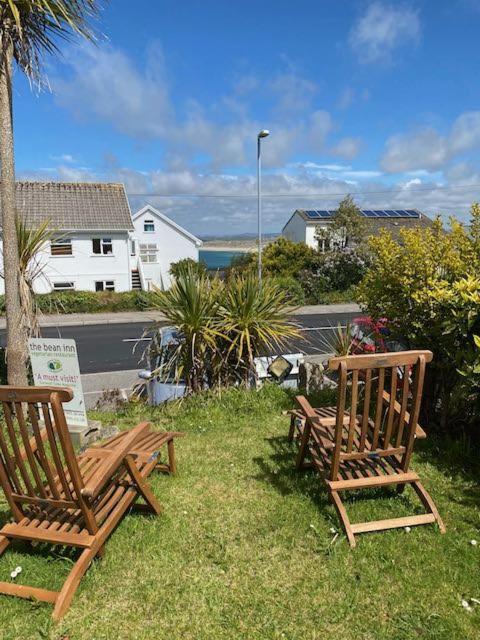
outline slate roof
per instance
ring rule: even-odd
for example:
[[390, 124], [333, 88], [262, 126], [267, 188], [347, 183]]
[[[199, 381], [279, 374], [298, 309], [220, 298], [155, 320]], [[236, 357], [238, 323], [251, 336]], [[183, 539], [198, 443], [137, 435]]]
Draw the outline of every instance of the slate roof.
[[[423, 228], [432, 226], [433, 222], [429, 217], [422, 212], [415, 210], [420, 216], [416, 218], [410, 217], [386, 218], [379, 217], [373, 218], [364, 217], [368, 231], [370, 235], [377, 235], [384, 229], [390, 232], [393, 237], [397, 237], [401, 228]], [[331, 219], [317, 219], [313, 220], [308, 218], [304, 210], [298, 209], [293, 214], [283, 228], [284, 229], [293, 217], [298, 213], [306, 223], [316, 225], [320, 224], [327, 226], [331, 221]]]
[[47, 218], [53, 228], [64, 231], [80, 231], [95, 230], [114, 231], [133, 230], [133, 226], [130, 208], [123, 184], [109, 183], [74, 183], [52, 182], [35, 182], [17, 181], [16, 186], [16, 198], [17, 210], [19, 214], [25, 216], [28, 226], [35, 227]]

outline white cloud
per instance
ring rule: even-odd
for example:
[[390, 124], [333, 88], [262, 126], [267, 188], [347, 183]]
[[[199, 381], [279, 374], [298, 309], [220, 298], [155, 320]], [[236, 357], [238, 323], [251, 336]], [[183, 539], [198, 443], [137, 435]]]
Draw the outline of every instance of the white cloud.
[[381, 166], [385, 171], [393, 173], [420, 170], [429, 171], [443, 168], [457, 155], [480, 147], [480, 111], [463, 113], [456, 119], [447, 135], [442, 135], [433, 128], [428, 127], [406, 134], [397, 134], [387, 139], [383, 156], [381, 160]]
[[[110, 46], [100, 47], [87, 46], [66, 58], [72, 73], [68, 79], [55, 79], [53, 85], [58, 102], [73, 112], [78, 118], [107, 121], [118, 131], [135, 139], [160, 141], [168, 158], [183, 158], [185, 163], [202, 156], [215, 171], [224, 167], [235, 167], [253, 164], [255, 159], [254, 149], [256, 134], [266, 123], [255, 120], [249, 113], [248, 96], [258, 85], [258, 80], [253, 74], [235, 80], [231, 95], [225, 96], [205, 107], [193, 99], [174, 106], [160, 46], [157, 44], [149, 48], [144, 69], [137, 68], [124, 53]], [[287, 71], [276, 75], [261, 88], [272, 107], [266, 118], [273, 135], [264, 144], [264, 162], [266, 167], [282, 166], [292, 155], [303, 152], [318, 153], [324, 149], [327, 138], [334, 126], [331, 115], [323, 109], [312, 110], [311, 101], [317, 90], [317, 86], [290, 65]]]
[[123, 133], [140, 138], [158, 137], [164, 135], [172, 124], [173, 114], [166, 83], [163, 54], [159, 44], [154, 44], [148, 49], [144, 74], [140, 72], [123, 52], [110, 46], [95, 47], [91, 45], [86, 45], [67, 56], [67, 61], [73, 72], [71, 80], [53, 79], [52, 86], [58, 102], [72, 111], [80, 120], [92, 115], [99, 119], [111, 122]]
[[353, 26], [349, 38], [349, 43], [362, 63], [391, 62], [395, 50], [404, 47], [417, 43], [420, 35], [420, 22], [417, 12], [413, 9], [405, 5], [391, 4], [376, 1], [369, 4], [365, 12]]
[[338, 141], [336, 145], [330, 149], [331, 153], [335, 155], [346, 159], [347, 160], [351, 160], [356, 157], [359, 153], [362, 145], [360, 138], [349, 137], [345, 137]]

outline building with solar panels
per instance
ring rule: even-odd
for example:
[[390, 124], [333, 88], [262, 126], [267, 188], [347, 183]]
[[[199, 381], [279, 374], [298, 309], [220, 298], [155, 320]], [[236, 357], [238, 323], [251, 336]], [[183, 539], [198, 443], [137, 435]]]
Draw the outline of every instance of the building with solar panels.
[[[285, 238], [295, 242], [303, 242], [315, 249], [320, 248], [316, 230], [323, 228], [327, 231], [337, 210], [309, 210], [297, 209], [282, 229], [282, 234]], [[431, 226], [433, 223], [431, 219], [423, 213], [415, 209], [401, 210], [374, 210], [367, 209], [359, 211], [367, 222], [367, 234], [376, 235], [383, 229], [390, 231], [394, 236], [398, 236], [400, 229]]]

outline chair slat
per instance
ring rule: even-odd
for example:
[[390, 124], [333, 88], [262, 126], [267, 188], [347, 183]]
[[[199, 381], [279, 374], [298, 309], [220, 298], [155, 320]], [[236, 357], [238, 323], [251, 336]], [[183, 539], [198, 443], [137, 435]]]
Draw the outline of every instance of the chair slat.
[[401, 462], [401, 466], [404, 471], [408, 470], [410, 459], [412, 454], [416, 428], [419, 416], [425, 375], [426, 361], [425, 356], [421, 355], [418, 360], [418, 365], [415, 372], [412, 405], [410, 415], [410, 420], [408, 425], [406, 442], [405, 446], [406, 450]]
[[351, 392], [351, 400], [350, 413], [349, 428], [347, 446], [347, 453], [350, 453], [352, 451], [355, 432], [356, 423], [356, 419], [358, 399], [359, 370], [354, 370], [352, 375]]
[[21, 455], [19, 444], [16, 436], [15, 431], [11, 406], [8, 402], [3, 403], [5, 421], [10, 442], [15, 456], [15, 460], [21, 477], [26, 488], [26, 492], [31, 496], [35, 496], [35, 492]]
[[[398, 378], [397, 373], [397, 367], [395, 366], [390, 370], [391, 374], [390, 393], [390, 400], [388, 408], [387, 417], [387, 423], [385, 432], [383, 440], [383, 445], [384, 449], [388, 449], [390, 445], [390, 440], [392, 433], [395, 414], [395, 406], [397, 391], [397, 382]], [[383, 396], [382, 399], [383, 402]]]
[[46, 497], [47, 495], [43, 485], [43, 481], [38, 470], [38, 464], [34, 455], [34, 451], [32, 449], [23, 411], [22, 403], [18, 402], [14, 403], [16, 417], [24, 447], [25, 452], [30, 468], [37, 490], [41, 497]]
[[365, 449], [365, 445], [369, 424], [370, 410], [370, 406], [372, 386], [372, 370], [367, 368], [365, 376], [364, 399], [363, 407], [362, 420], [361, 435], [360, 440], [359, 451], [363, 452]]
[[54, 474], [46, 453], [35, 407], [29, 402], [28, 407], [30, 420], [36, 443], [37, 448], [36, 452], [39, 458], [47, 480], [49, 489], [54, 499], [60, 499], [60, 494], [58, 491], [57, 485], [54, 479]]
[[[17, 492], [22, 493], [23, 489], [20, 481], [17, 475], [16, 470], [15, 464], [13, 463], [11, 455], [2, 428], [0, 428], [0, 449], [3, 457], [5, 468], [5, 472], [8, 473], [9, 479], [12, 484]], [[4, 413], [5, 411], [5, 405], [4, 408]]]
[[343, 417], [345, 412], [347, 379], [347, 366], [345, 361], [342, 361], [339, 366], [340, 370], [339, 387], [337, 402], [337, 409], [335, 431], [335, 447], [333, 451], [333, 456], [331, 468], [331, 480], [335, 480], [338, 476], [341, 450], [343, 433]]
[[409, 397], [410, 385], [409, 375], [410, 376], [408, 365], [403, 368], [403, 381], [402, 390], [401, 405], [400, 407], [398, 428], [396, 442], [396, 446], [401, 446], [404, 431], [405, 423], [405, 416]]
[[383, 407], [383, 393], [385, 381], [385, 369], [381, 367], [378, 371], [377, 396], [375, 418], [373, 435], [372, 442], [372, 449], [376, 449], [378, 445], [379, 435], [382, 421]]
[[70, 491], [69, 485], [64, 472], [63, 465], [58, 448], [55, 434], [51, 419], [49, 405], [43, 402], [41, 404], [44, 421], [47, 430], [49, 443], [57, 474], [61, 484], [64, 495], [69, 500], [73, 499], [72, 493]]

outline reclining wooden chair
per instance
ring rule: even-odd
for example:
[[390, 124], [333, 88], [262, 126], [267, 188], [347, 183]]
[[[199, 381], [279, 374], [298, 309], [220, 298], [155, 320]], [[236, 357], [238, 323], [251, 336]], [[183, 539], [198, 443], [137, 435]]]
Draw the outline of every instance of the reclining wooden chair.
[[[0, 529], [0, 555], [6, 550], [12, 540], [17, 539], [38, 543], [77, 547], [81, 552], [62, 588], [59, 592], [8, 582], [0, 582], [0, 593], [54, 603], [53, 619], [60, 619], [69, 607], [79, 583], [95, 556], [103, 556], [104, 544], [125, 512], [142, 496], [146, 504], [136, 505], [159, 515], [162, 509], [146, 480], [155, 467], [171, 472], [175, 472], [174, 438], [184, 434], [173, 432], [152, 432], [147, 421], [112, 438], [101, 446], [90, 448], [76, 458], [64, 414], [62, 403], [70, 401], [73, 397], [70, 389], [42, 387], [17, 387], [0, 386], [0, 400], [3, 406], [3, 417], [0, 421], [0, 482], [15, 521]], [[168, 463], [159, 463], [159, 449], [167, 443], [168, 448]]]
[[[330, 499], [335, 507], [351, 546], [356, 547], [355, 534], [437, 522], [441, 532], [445, 533], [445, 528], [433, 501], [420, 482], [418, 475], [409, 469], [415, 439], [427, 436], [418, 424], [426, 364], [432, 360], [431, 351], [407, 351], [396, 353], [334, 357], [329, 362], [329, 370], [338, 372], [338, 391], [337, 406], [314, 409], [302, 395], [296, 398], [297, 409], [291, 411], [290, 440], [296, 435], [300, 445], [296, 462], [297, 469], [314, 466], [325, 480]], [[412, 486], [426, 510], [425, 514], [352, 524], [349, 519], [339, 492], [360, 489], [382, 487], [396, 484], [400, 492], [407, 484]], [[311, 462], [305, 462], [308, 454]]]

